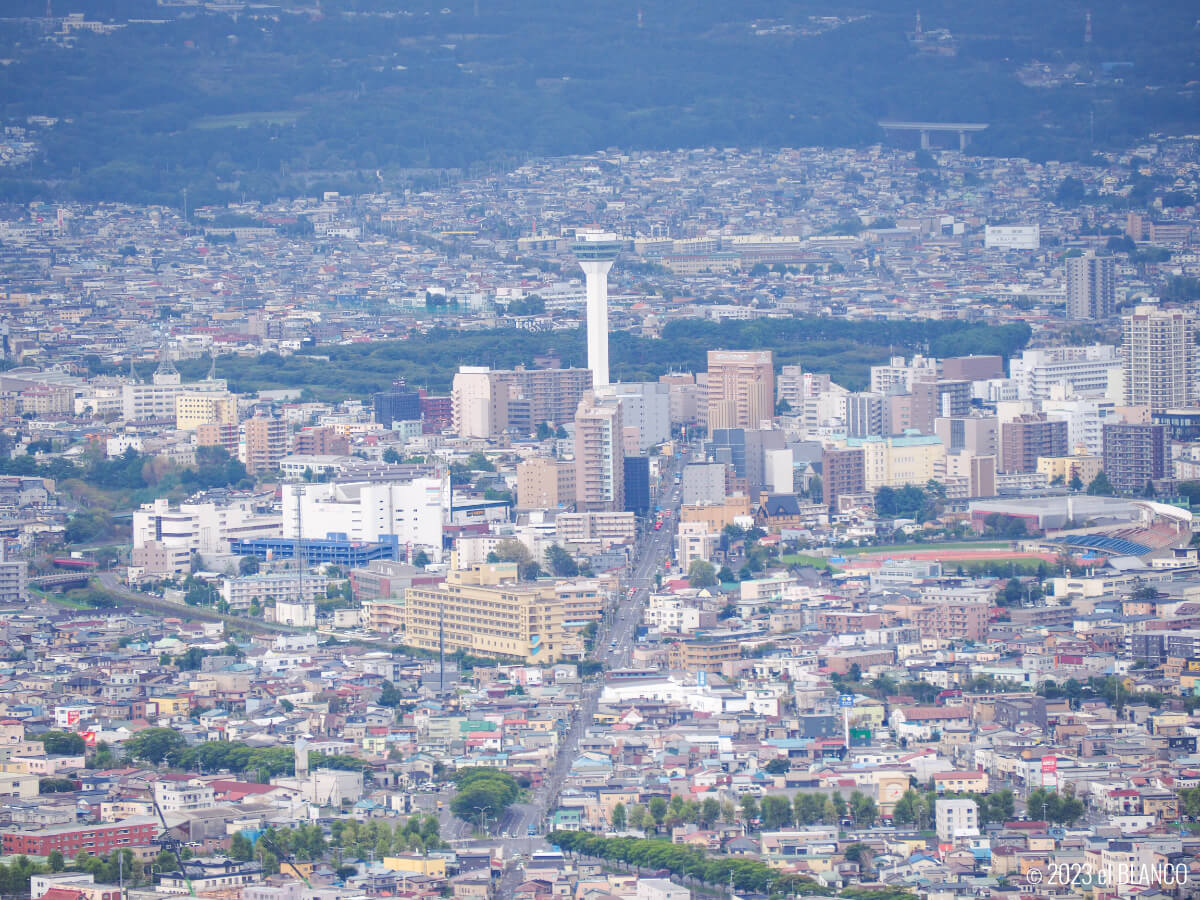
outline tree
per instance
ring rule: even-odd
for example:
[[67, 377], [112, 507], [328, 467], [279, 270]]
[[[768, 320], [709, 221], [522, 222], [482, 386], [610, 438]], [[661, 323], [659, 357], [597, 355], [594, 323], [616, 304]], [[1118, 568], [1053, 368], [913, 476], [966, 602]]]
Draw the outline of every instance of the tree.
[[628, 815], [629, 824], [632, 829], [643, 831], [646, 825], [647, 811], [643, 806], [635, 804], [629, 808]]
[[53, 730], [46, 732], [34, 739], [40, 740], [47, 756], [83, 756], [86, 752], [86, 744], [82, 736], [77, 734]]
[[661, 827], [666, 817], [668, 809], [667, 801], [661, 795], [651, 798], [648, 808], [650, 816], [654, 823], [656, 830]]
[[129, 757], [157, 764], [165, 761], [169, 762], [185, 749], [187, 742], [183, 735], [173, 729], [167, 728], [148, 728], [136, 733], [124, 742], [124, 748]]
[[721, 815], [721, 804], [714, 797], [706, 797], [700, 806], [699, 823], [703, 828], [709, 828], [716, 823]]
[[63, 871], [65, 864], [64, 856], [61, 851], [56, 849], [50, 851], [47, 856], [47, 862], [50, 872], [55, 873]]
[[786, 757], [776, 757], [767, 762], [764, 767], [764, 771], [769, 774], [783, 774], [789, 771], [791, 767], [790, 762]]
[[865, 825], [870, 826], [874, 824], [878, 816], [878, 810], [875, 800], [855, 790], [851, 795], [849, 803], [851, 816], [857, 826]]
[[516, 562], [519, 566], [529, 564], [532, 560], [532, 555], [524, 543], [516, 539], [506, 539], [497, 543], [493, 551], [497, 562]]
[[1116, 492], [1105, 472], [1101, 471], [1097, 475], [1087, 487], [1087, 494], [1097, 496], [1111, 496]]
[[617, 803], [614, 807], [612, 813], [612, 828], [616, 831], [621, 831], [625, 829], [627, 818], [625, 805], [622, 803]]
[[1078, 492], [1083, 489], [1083, 483], [1079, 473], [1076, 469], [1072, 474], [1067, 483], [1069, 490]]
[[487, 768], [463, 768], [454, 775], [459, 789], [451, 804], [452, 814], [465, 821], [478, 821], [484, 818], [496, 820], [516, 801], [520, 791], [515, 778], [507, 773]]
[[570, 553], [557, 543], [550, 546], [545, 552], [545, 556], [547, 564], [554, 575], [561, 578], [573, 578], [578, 576], [579, 570], [577, 563]]
[[739, 802], [744, 820], [747, 822], [759, 816], [759, 806], [757, 800], [753, 794], [747, 793], [741, 796]]
[[413, 565], [422, 569], [428, 566], [430, 562], [430, 559], [427, 553], [423, 550], [418, 550], [413, 557]]
[[253, 859], [254, 853], [254, 848], [252, 844], [243, 832], [236, 832], [231, 840], [230, 851], [231, 858], [241, 861], [247, 861]]
[[792, 825], [794, 819], [793, 806], [787, 797], [777, 796], [765, 796], [761, 802], [761, 816], [764, 829], [775, 830]]
[[384, 681], [381, 686], [381, 691], [377, 702], [380, 706], [384, 706], [394, 708], [400, 705], [405, 699], [404, 693], [400, 691], [389, 681]]
[[239, 574], [244, 576], [257, 574], [260, 570], [260, 563], [256, 556], [244, 556], [239, 559], [238, 568]]
[[696, 559], [691, 562], [688, 571], [687, 578], [691, 587], [699, 589], [713, 586], [717, 584], [716, 571], [712, 564], [702, 559]]
[[737, 581], [737, 579], [735, 574], [730, 567], [726, 565], [722, 565], [716, 576], [718, 582], [722, 584], [729, 584]]

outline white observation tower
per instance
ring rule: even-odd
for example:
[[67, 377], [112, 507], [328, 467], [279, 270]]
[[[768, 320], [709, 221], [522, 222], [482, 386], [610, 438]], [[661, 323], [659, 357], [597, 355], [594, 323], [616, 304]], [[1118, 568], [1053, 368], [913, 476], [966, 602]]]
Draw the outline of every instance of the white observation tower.
[[587, 306], [586, 326], [587, 330], [587, 363], [592, 372], [593, 388], [609, 385], [608, 340], [608, 299], [607, 276], [622, 246], [615, 234], [594, 229], [576, 231], [576, 240], [572, 247], [578, 261], [585, 274]]

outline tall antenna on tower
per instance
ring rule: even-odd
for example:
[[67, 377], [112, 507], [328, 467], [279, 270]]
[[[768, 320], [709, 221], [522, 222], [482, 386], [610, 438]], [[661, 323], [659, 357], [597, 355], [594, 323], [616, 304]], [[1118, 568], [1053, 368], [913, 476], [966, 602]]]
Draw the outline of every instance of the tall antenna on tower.
[[1092, 14], [1090, 9], [1085, 12], [1085, 20], [1084, 43], [1088, 44], [1092, 43]]
[[919, 9], [916, 12], [914, 38], [918, 41], [922, 39], [923, 32], [922, 27], [921, 13]]

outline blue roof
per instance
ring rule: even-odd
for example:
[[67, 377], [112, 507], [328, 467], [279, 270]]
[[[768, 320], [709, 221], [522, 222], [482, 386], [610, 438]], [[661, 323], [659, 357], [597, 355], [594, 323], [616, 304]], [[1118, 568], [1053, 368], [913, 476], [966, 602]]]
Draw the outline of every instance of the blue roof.
[[1095, 534], [1087, 535], [1067, 535], [1062, 537], [1051, 539], [1050, 543], [1059, 543], [1069, 547], [1097, 550], [1110, 555], [1139, 556], [1149, 553], [1153, 548], [1122, 538], [1118, 538]]

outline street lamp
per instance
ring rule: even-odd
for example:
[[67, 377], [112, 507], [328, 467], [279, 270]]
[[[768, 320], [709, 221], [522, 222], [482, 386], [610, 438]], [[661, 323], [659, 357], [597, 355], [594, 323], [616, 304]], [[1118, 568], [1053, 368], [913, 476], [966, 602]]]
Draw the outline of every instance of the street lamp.
[[472, 808], [481, 816], [481, 827], [486, 834], [487, 811], [488, 807], [484, 806], [484, 807], [477, 806]]

